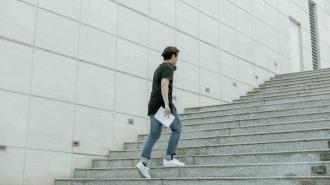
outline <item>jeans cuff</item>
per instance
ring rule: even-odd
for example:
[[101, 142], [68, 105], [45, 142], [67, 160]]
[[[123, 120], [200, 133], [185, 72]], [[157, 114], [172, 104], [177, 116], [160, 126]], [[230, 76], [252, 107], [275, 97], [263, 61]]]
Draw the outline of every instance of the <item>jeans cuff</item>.
[[166, 155], [165, 158], [165, 160], [169, 160], [167, 161], [172, 160], [172, 155]]
[[140, 159], [141, 162], [145, 163], [149, 163], [150, 159], [144, 158], [146, 157], [141, 156]]

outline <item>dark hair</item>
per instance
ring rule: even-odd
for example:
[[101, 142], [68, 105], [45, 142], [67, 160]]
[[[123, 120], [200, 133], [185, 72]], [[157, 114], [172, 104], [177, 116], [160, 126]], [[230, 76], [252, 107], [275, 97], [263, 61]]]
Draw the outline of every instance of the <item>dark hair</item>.
[[175, 57], [177, 57], [179, 52], [179, 48], [178, 50], [177, 48], [173, 46], [170, 46], [166, 47], [163, 51], [162, 55], [164, 60], [167, 60], [171, 58], [174, 53]]

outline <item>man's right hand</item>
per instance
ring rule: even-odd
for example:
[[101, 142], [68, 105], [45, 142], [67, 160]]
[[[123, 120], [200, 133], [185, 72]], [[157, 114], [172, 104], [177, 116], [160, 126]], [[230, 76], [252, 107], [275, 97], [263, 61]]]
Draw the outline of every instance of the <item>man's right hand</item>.
[[168, 119], [169, 118], [171, 111], [171, 110], [168, 104], [166, 104], [165, 107], [165, 117], [166, 115]]

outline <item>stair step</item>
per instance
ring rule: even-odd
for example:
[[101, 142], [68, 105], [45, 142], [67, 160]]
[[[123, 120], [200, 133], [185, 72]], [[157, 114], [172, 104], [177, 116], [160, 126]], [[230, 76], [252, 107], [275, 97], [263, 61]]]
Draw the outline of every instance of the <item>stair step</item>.
[[253, 122], [257, 123], [266, 121], [270, 122], [281, 121], [285, 120], [286, 121], [294, 120], [296, 121], [321, 119], [325, 119], [329, 118], [330, 111], [328, 107], [324, 105], [324, 107], [320, 106], [320, 107], [311, 108], [286, 110], [272, 111], [256, 113], [249, 113], [237, 114], [218, 116], [212, 116], [197, 118], [191, 118], [180, 119], [182, 124], [182, 125], [191, 124], [204, 124], [216, 122], [240, 121], [241, 125]]
[[323, 80], [325, 79], [329, 79], [330, 77], [330, 72], [329, 74], [321, 75], [303, 76], [305, 77], [293, 78], [277, 79], [270, 79], [265, 81], [264, 84], [264, 85], [275, 84], [284, 84], [288, 83], [297, 82], [302, 83], [300, 82], [317, 81], [321, 79]]
[[240, 99], [259, 98], [271, 98], [275, 97], [288, 96], [300, 94], [320, 93], [326, 92], [330, 93], [330, 86], [321, 87], [320, 85], [320, 87], [312, 88], [306, 88], [297, 90], [293, 90], [278, 92], [261, 92], [263, 93], [258, 92], [256, 93], [252, 93], [245, 95], [240, 96]]
[[[302, 150], [300, 151], [283, 151], [252, 153], [240, 153], [226, 154], [204, 155], [191, 155], [181, 156], [177, 155], [176, 158], [181, 161], [188, 165], [201, 165], [224, 164], [234, 164], [257, 163], [268, 163], [285, 162], [314, 161], [330, 161], [330, 150]], [[93, 159], [92, 164], [92, 168], [99, 168], [122, 167], [135, 167], [139, 159], [135, 158], [117, 159]], [[157, 158], [151, 158], [150, 166], [162, 166], [163, 157], [159, 157]]]
[[[188, 165], [180, 167], [165, 167], [161, 166], [153, 167], [150, 171], [150, 175], [155, 178], [178, 177], [230, 177], [234, 176], [245, 177], [254, 177], [277, 176], [312, 176], [329, 175], [330, 171], [325, 169], [330, 169], [330, 162], [303, 162], [281, 163], [238, 164], [214, 165]], [[137, 178], [141, 177], [141, 176], [135, 167], [122, 167], [120, 168], [101, 168], [79, 169], [74, 169], [74, 178]], [[312, 170], [313, 167], [323, 168], [315, 174], [315, 170]]]
[[328, 79], [324, 80], [322, 78], [322, 80], [315, 82], [301, 83], [303, 84], [286, 85], [268, 86], [260, 85], [259, 87], [253, 88], [254, 89], [250, 92], [247, 93], [256, 92], [262, 92], [273, 91], [277, 91], [281, 92], [281, 91], [294, 89], [303, 88], [308, 88], [322, 86], [326, 86], [330, 84], [329, 80]]
[[[196, 146], [182, 147], [178, 147], [176, 151], [177, 155], [201, 155], [218, 154], [233, 153], [256, 152], [266, 152], [283, 151], [308, 150], [320, 150], [329, 149], [329, 142], [330, 138], [319, 138], [317, 139], [311, 139], [289, 140], [278, 141], [262, 142], [250, 142], [230, 144], [222, 144], [208, 145]], [[135, 157], [139, 158], [143, 150], [138, 149], [136, 150], [117, 150], [109, 151], [109, 158], [126, 158]], [[166, 149], [165, 148], [161, 149], [153, 149], [152, 156], [162, 156], [166, 153]]]
[[278, 74], [273, 77], [275, 78], [286, 78], [303, 76], [314, 75], [321, 74], [325, 74], [330, 72], [330, 68], [324, 68], [322, 69], [312, 70], [297, 72], [282, 74]]
[[264, 185], [268, 184], [275, 185], [329, 185], [330, 181], [330, 176], [303, 176], [299, 177], [295, 176], [287, 176], [285, 177], [215, 177], [211, 178], [201, 177], [177, 178], [155, 178], [151, 179], [137, 178], [103, 178], [99, 179], [91, 178], [60, 179], [55, 180], [55, 185], [191, 185], [197, 182], [200, 185]]
[[189, 108], [185, 108], [185, 113], [190, 113], [204, 111], [223, 110], [239, 108], [252, 107], [257, 106], [272, 105], [288, 103], [293, 103], [310, 101], [315, 100], [329, 99], [330, 97], [330, 93], [321, 93], [323, 94], [311, 95], [307, 95], [299, 96], [295, 98], [289, 98], [270, 100], [253, 100], [242, 102], [238, 102], [237, 100], [232, 103], [228, 104], [213, 105], [203, 106], [193, 107]]
[[[201, 137], [207, 135], [207, 136], [220, 135], [226, 135], [249, 134], [261, 132], [265, 132], [270, 131], [277, 132], [290, 130], [294, 130], [294, 129], [298, 130], [317, 129], [328, 128], [330, 125], [330, 119], [327, 120], [319, 121], [290, 122], [284, 123], [277, 123], [261, 125], [238, 126], [224, 127], [222, 128], [218, 125], [205, 127], [205, 129], [194, 129], [194, 127], [187, 129], [187, 126], [185, 126], [182, 132], [181, 139], [187, 139], [197, 137]], [[168, 140], [171, 134], [170, 129], [163, 128], [162, 133], [159, 140]], [[138, 141], [142, 142], [146, 140], [149, 134], [138, 135]]]
[[288, 83], [270, 84], [262, 84], [255, 88], [253, 89], [264, 89], [262, 90], [271, 89], [277, 89], [294, 88], [299, 87], [316, 86], [325, 85], [329, 84], [329, 79], [322, 79], [318, 80], [311, 81], [295, 82]]
[[330, 93], [330, 90], [328, 89], [321, 89], [317, 90], [309, 90], [296, 92], [294, 91], [289, 93], [285, 92], [286, 93], [270, 94], [262, 95], [248, 96], [244, 95], [239, 98], [241, 102], [242, 101], [248, 100], [263, 99], [269, 99], [285, 98], [289, 98], [294, 97], [298, 95], [307, 95], [323, 93]]
[[[258, 123], [252, 122], [235, 121], [221, 122], [215, 122], [196, 124], [185, 124], [183, 128], [183, 132], [188, 131], [193, 131], [209, 129], [226, 129], [235, 128], [239, 127], [244, 128], [252, 126], [256, 127], [260, 126], [263, 127], [270, 126], [270, 128], [280, 129], [279, 126], [286, 124], [290, 124], [295, 123], [303, 125], [296, 128], [311, 128], [310, 124], [320, 124], [325, 125], [329, 123], [328, 118], [326, 119], [310, 119], [298, 121], [294, 120], [288, 120], [290, 121], [283, 120], [268, 122], [270, 121], [262, 121]], [[163, 128], [165, 134], [166, 133], [171, 133], [171, 130], [168, 128]], [[263, 130], [263, 128], [259, 128], [259, 130]], [[290, 125], [288, 127], [293, 128]]]
[[323, 90], [330, 89], [330, 83], [328, 84], [320, 85], [311, 87], [309, 86], [304, 86], [293, 88], [281, 89], [277, 90], [271, 89], [267, 89], [259, 91], [254, 91], [248, 92], [246, 96], [264, 95], [271, 95], [278, 94], [278, 95], [286, 93], [297, 92], [297, 93], [304, 92], [315, 92], [322, 89]]
[[321, 112], [317, 113], [299, 114], [280, 116], [267, 117], [261, 118], [241, 119], [223, 120], [221, 121], [214, 119], [211, 118], [206, 121], [200, 120], [197, 122], [185, 120], [182, 120], [181, 122], [184, 128], [188, 126], [194, 125], [207, 126], [205, 127], [210, 126], [214, 124], [216, 124], [221, 128], [225, 128], [231, 126], [243, 126], [260, 125], [271, 124], [275, 123], [296, 122], [308, 121], [329, 119], [329, 116], [330, 112]]
[[284, 103], [301, 101], [306, 100], [310, 100], [309, 98], [315, 99], [317, 96], [321, 98], [322, 96], [322, 98], [330, 94], [330, 93], [326, 91], [326, 92], [309, 93], [305, 93], [293, 95], [281, 96], [275, 97], [259, 98], [243, 99], [239, 99], [232, 101], [235, 103], [239, 102], [242, 103], [252, 102], [259, 101], [271, 101], [274, 103]]
[[[202, 137], [195, 137], [187, 139], [180, 139], [178, 147], [196, 146], [212, 144], [229, 144], [247, 142], [275, 141], [296, 139], [317, 138], [323, 138], [330, 137], [330, 123], [329, 127], [324, 129], [317, 129], [295, 130], [291, 130], [275, 132], [273, 131], [246, 134], [228, 135], [225, 133], [206, 134]], [[144, 141], [140, 142], [128, 142], [124, 143], [124, 150], [143, 149], [144, 145]], [[158, 140], [153, 148], [166, 148], [168, 144], [168, 140]]]
[[329, 80], [327, 79], [322, 79], [324, 78], [317, 80], [304, 81], [298, 82], [279, 83], [277, 84], [265, 84], [267, 83], [261, 84], [260, 83], [259, 88], [265, 89], [272, 88], [279, 88], [296, 87], [302, 86], [317, 85], [322, 85], [329, 84]]
[[218, 110], [216, 109], [207, 111], [201, 110], [203, 111], [198, 111], [185, 113], [181, 113], [179, 114], [180, 118], [183, 118], [190, 115], [202, 114], [205, 115], [212, 115], [216, 113], [221, 112], [224, 114], [228, 114], [237, 113], [235, 114], [242, 113], [251, 113], [263, 111], [282, 110], [280, 109], [296, 108], [310, 106], [320, 106], [330, 104], [330, 98], [328, 99], [322, 99], [306, 101], [296, 102], [292, 102], [279, 104], [263, 105], [250, 106], [244, 107], [240, 107], [229, 109]]
[[[251, 115], [256, 115], [260, 116], [275, 115], [273, 114], [268, 114], [271, 113], [280, 114], [284, 112], [288, 114], [297, 113], [302, 113], [305, 111], [312, 111], [318, 109], [326, 110], [330, 110], [330, 99], [326, 100], [321, 101], [320, 100], [312, 102], [302, 104], [300, 101], [300, 103], [296, 103], [282, 104], [278, 105], [279, 109], [275, 106], [265, 106], [261, 107], [265, 110], [256, 110], [256, 106], [254, 109], [250, 108], [245, 108], [228, 110], [200, 112], [194, 113], [189, 113], [179, 114], [181, 120], [198, 118], [202, 118], [218, 116], [244, 115], [248, 114]], [[249, 116], [250, 119], [253, 116]], [[328, 102], [328, 104], [325, 103]]]

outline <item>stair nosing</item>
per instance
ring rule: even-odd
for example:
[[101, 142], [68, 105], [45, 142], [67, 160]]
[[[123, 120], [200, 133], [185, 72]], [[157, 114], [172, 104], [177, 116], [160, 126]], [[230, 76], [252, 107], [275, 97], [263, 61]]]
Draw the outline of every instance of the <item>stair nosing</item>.
[[239, 100], [240, 99], [242, 100], [253, 99], [266, 98], [272, 100], [272, 98], [283, 97], [288, 97], [300, 95], [304, 94], [308, 95], [309, 94], [320, 93], [327, 92], [329, 93], [330, 91], [328, 90], [320, 90], [322, 91], [306, 92], [301, 92], [292, 94], [271, 96], [254, 96], [246, 95], [240, 96]]
[[[190, 126], [201, 125], [216, 124], [221, 124], [230, 122], [234, 122], [247, 121], [261, 119], [266, 119], [264, 118], [255, 118], [251, 119], [237, 120], [221, 121], [216, 121], [212, 122], [200, 123], [184, 124], [184, 126]], [[330, 112], [326, 112], [322, 113], [318, 112], [320, 113], [303, 114], [300, 115], [310, 115], [319, 114], [330, 113]], [[277, 116], [280, 117], [284, 117], [291, 116], [293, 115], [289, 115], [285, 116]], [[269, 118], [274, 118], [272, 117], [266, 117]], [[295, 116], [299, 116], [297, 115], [299, 114], [295, 115]], [[319, 119], [322, 120], [324, 119]], [[263, 123], [262, 125], [264, 125]]]
[[264, 89], [271, 88], [282, 88], [297, 87], [308, 86], [327, 85], [329, 84], [330, 76], [326, 78], [317, 78], [300, 80], [284, 81], [275, 81], [277, 82], [271, 81], [265, 81], [264, 83], [258, 84], [260, 85], [253, 87], [256, 88]]
[[283, 74], [277, 74], [274, 76], [288, 76], [296, 74], [296, 75], [300, 75], [303, 74], [301, 75], [312, 73], [316, 73], [314, 74], [319, 73], [324, 73], [322, 72], [330, 70], [330, 68], [320, 68], [322, 69], [310, 70], [303, 71], [297, 72], [291, 72]]
[[[255, 118], [239, 119], [234, 120], [220, 121], [216, 121], [216, 123], [223, 123], [233, 121], [247, 121], [263, 119], [273, 118], [280, 117], [296, 116], [307, 115], [312, 115], [321, 114], [330, 113], [330, 111], [325, 111], [323, 112], [312, 113], [298, 114], [291, 114], [287, 115], [273, 116], [265, 117]], [[182, 125], [189, 125], [206, 124], [211, 124], [215, 122], [206, 122], [204, 123], [199, 123], [185, 124]], [[182, 121], [187, 121], [187, 119], [182, 119]], [[202, 118], [197, 118], [200, 119], [204, 119]], [[194, 119], [189, 119], [192, 120]]]
[[248, 93], [259, 92], [264, 92], [266, 90], [279, 90], [277, 91], [284, 90], [295, 89], [299, 89], [307, 87], [310, 87], [306, 89], [313, 89], [313, 88], [318, 86], [327, 87], [330, 85], [330, 83], [322, 83], [318, 84], [304, 84], [296, 86], [288, 86], [280, 87], [282, 86], [278, 87], [274, 86], [275, 87], [269, 86], [265, 87], [263, 86], [259, 86], [254, 88], [250, 91], [246, 92]]
[[[247, 106], [236, 108], [231, 108], [216, 110], [203, 111], [187, 112], [181, 113], [178, 115], [185, 115], [197, 113], [211, 112], [216, 111], [233, 110], [240, 109], [251, 108], [255, 108], [267, 106], [278, 105], [283, 105], [283, 104], [287, 105], [297, 103], [305, 103], [319, 101], [326, 100], [330, 100], [330, 98], [320, 98], [322, 99], [312, 100], [307, 100], [296, 102], [279, 103], [269, 104], [257, 105]], [[227, 103], [226, 105], [228, 105]]]
[[[306, 82], [313, 82], [318, 80], [319, 79], [327, 79], [329, 78], [330, 80], [330, 73], [326, 75], [312, 75], [309, 77], [297, 78], [281, 79], [271, 79], [265, 80], [263, 84], [268, 84], [266, 85], [273, 84], [281, 84], [281, 82], [283, 82], [287, 84], [290, 84], [292, 82], [295, 84]], [[297, 82], [298, 83], [295, 83], [293, 82]]]
[[296, 87], [294, 86], [309, 85], [316, 85], [329, 84], [330, 76], [328, 76], [325, 78], [321, 77], [315, 78], [302, 79], [296, 80], [297, 79], [288, 81], [287, 80], [279, 81], [266, 81], [263, 83], [257, 86], [257, 87], [261, 87], [265, 88], [270, 87], [287, 87], [291, 86]]
[[[248, 114], [261, 113], [270, 112], [283, 111], [300, 109], [313, 108], [325, 106], [330, 106], [330, 102], [329, 104], [317, 105], [308, 106], [303, 106], [292, 108], [286, 108], [270, 110], [261, 110], [253, 112], [241, 113], [234, 114], [230, 114], [220, 115], [223, 116], [235, 115]], [[185, 113], [181, 114], [180, 112], [179, 116], [183, 116], [199, 114], [207, 113], [212, 112], [220, 112], [224, 110], [213, 110], [211, 111], [207, 111], [195, 113]], [[219, 117], [217, 116], [206, 116], [202, 118], [215, 117]], [[196, 119], [194, 118], [185, 118], [181, 120], [192, 119]], [[328, 100], [330, 100], [329, 98]]]
[[[281, 89], [274, 91], [263, 91], [266, 89], [259, 91], [255, 91], [257, 90], [250, 91], [246, 93], [245, 97], [253, 95], [266, 95], [280, 93], [286, 93], [296, 91], [303, 91], [310, 90], [321, 89], [319, 88], [324, 89], [330, 89], [330, 82], [329, 85], [313, 87], [311, 88], [307, 88], [303, 86], [302, 87], [304, 88], [300, 88], [294, 89], [296, 88], [288, 89]], [[318, 91], [317, 91], [315, 92], [320, 92]]]
[[[330, 166], [330, 161], [308, 161], [306, 162], [290, 162], [270, 163], [255, 163], [235, 164], [220, 164], [200, 165], [188, 165], [177, 167], [169, 167], [157, 166], [153, 166], [150, 168], [157, 169], [164, 169], [183, 168], [187, 168], [214, 167], [230, 167], [249, 166], [272, 166], [279, 165], [277, 166], [286, 165], [292, 165], [311, 164], [329, 164]], [[76, 170], [115, 170], [132, 169], [136, 169], [136, 167], [128, 166], [130, 167], [115, 167], [103, 168], [105, 167], [97, 168], [73, 168]]]
[[330, 71], [326, 71], [328, 72], [316, 73], [312, 73], [300, 75], [296, 75], [286, 76], [286, 74], [279, 75], [279, 76], [276, 75], [268, 78], [271, 80], [280, 80], [285, 79], [283, 80], [289, 79], [293, 79], [303, 77], [308, 77], [321, 76], [325, 76], [330, 75]]
[[305, 71], [308, 73], [297, 74], [300, 72], [296, 73], [290, 73], [280, 74], [276, 74], [268, 79], [287, 79], [303, 77], [308, 76], [319, 76], [326, 75], [330, 73], [330, 71], [327, 71], [327, 68], [323, 68], [326, 70], [322, 71], [314, 71], [316, 72], [312, 71], [309, 72]]
[[[248, 133], [246, 134], [236, 134], [232, 135], [214, 136], [202, 137], [186, 138], [182, 139], [179, 141], [188, 140], [192, 140], [205, 139], [209, 139], [220, 138], [218, 139], [225, 138], [237, 137], [246, 136], [264, 135], [270, 135], [288, 133], [296, 133], [303, 132], [320, 131], [330, 131], [330, 127], [326, 128], [320, 128], [306, 129], [296, 130], [292, 130], [269, 132]], [[124, 142], [124, 144], [140, 144], [145, 142], [143, 141], [137, 141], [133, 142]], [[168, 140], [159, 140], [156, 142], [168, 142]]]
[[163, 180], [161, 181], [168, 180], [237, 180], [256, 179], [309, 179], [307, 180], [314, 179], [330, 179], [330, 175], [328, 176], [278, 176], [258, 177], [240, 177], [242, 176], [236, 177], [231, 176], [229, 177], [188, 177], [190, 178], [185, 177], [177, 178], [179, 177], [173, 178], [153, 178], [149, 179], [143, 178], [104, 178], [66, 178], [61, 178], [54, 180], [57, 181], [82, 181], [80, 180], [89, 181], [103, 181], [107, 180], [114, 181], [114, 180], [125, 181], [137, 180], [142, 181]]
[[[246, 145], [262, 144], [279, 143], [295, 142], [308, 141], [323, 141], [330, 140], [330, 137], [326, 137], [328, 138], [310, 138], [306, 139], [288, 140], [268, 141], [266, 142], [254, 142], [240, 143], [222, 144], [211, 144], [196, 146], [184, 146], [178, 147], [178, 149], [193, 148], [199, 148], [214, 147], [229, 146]], [[127, 150], [111, 150], [108, 152], [133, 152], [142, 151], [142, 149], [131, 149]], [[155, 148], [152, 150], [166, 150], [166, 148]]]
[[[264, 99], [259, 99], [248, 101], [234, 102], [223, 104], [211, 105], [205, 106], [191, 107], [186, 108], [188, 109], [198, 109], [202, 108], [219, 107], [224, 107], [230, 105], [247, 104], [245, 103], [261, 102], [270, 101], [275, 100], [288, 99], [290, 98], [279, 98], [277, 99], [270, 99], [272, 100]], [[330, 95], [329, 93], [316, 93], [318, 94], [309, 95], [297, 96], [300, 97], [308, 97], [313, 96], [326, 95]], [[239, 100], [238, 98], [236, 101]], [[269, 105], [271, 105], [270, 103]]]
[[[182, 133], [190, 133], [204, 131], [222, 130], [233, 129], [245, 128], [254, 127], [263, 127], [274, 126], [292, 124], [297, 124], [297, 125], [302, 123], [313, 122], [318, 122], [329, 121], [330, 123], [330, 119], [320, 119], [318, 120], [314, 120], [293, 122], [279, 123], [267, 124], [253, 125], [239, 126], [235, 126], [224, 128], [206, 129], [195, 130], [191, 130], [185, 131], [183, 129]], [[138, 136], [148, 136], [148, 134], [141, 134]], [[172, 133], [170, 132], [166, 133], [161, 133], [163, 134], [161, 135], [166, 134], [170, 135]]]
[[[206, 157], [225, 156], [234, 156], [253, 155], [269, 155], [276, 154], [274, 155], [281, 154], [300, 153], [313, 153], [326, 152], [330, 152], [330, 149], [316, 149], [314, 150], [302, 150], [286, 151], [282, 151], [264, 152], [260, 152], [236, 153], [215, 154], [199, 155], [176, 155], [176, 157], [181, 157], [179, 158], [188, 157]], [[94, 161], [106, 161], [125, 160], [139, 160], [136, 158], [129, 157], [127, 158], [117, 158], [99, 159], [91, 159]], [[163, 159], [163, 157], [151, 157], [151, 159]]]
[[[259, 99], [255, 98], [256, 99], [244, 99], [240, 101], [240, 100], [241, 99], [236, 99], [233, 101], [239, 101], [242, 103], [250, 102], [261, 101], [270, 101], [277, 100], [288, 99], [292, 98], [292, 95], [288, 96], [284, 96], [276, 97], [271, 99], [267, 98], [263, 98], [265, 97]], [[320, 92], [307, 94], [305, 93], [306, 94], [300, 93], [302, 94], [295, 94], [298, 95], [293, 97], [300, 97], [298, 98], [303, 97], [312, 96], [325, 95], [329, 95], [329, 92], [325, 93], [323, 93], [327, 91], [325, 91], [321, 93]]]
[[[274, 95], [281, 93], [287, 93], [285, 94], [281, 94], [277, 96], [282, 96], [295, 94], [310, 93], [326, 92], [329, 91], [330, 87], [330, 86], [328, 86], [324, 87], [308, 88], [292, 90], [284, 91], [279, 92], [279, 91], [263, 93], [260, 93], [264, 91], [260, 91], [256, 92], [259, 94], [250, 94], [254, 92], [252, 91], [248, 94], [247, 92], [246, 94], [241, 96], [242, 97], [253, 97], [257, 95], [269, 95], [269, 97], [274, 97]], [[292, 92], [292, 94], [287, 94], [290, 92]]]
[[308, 77], [300, 78], [291, 78], [281, 79], [277, 79], [269, 78], [263, 81], [264, 83], [262, 84], [268, 84], [266, 85], [273, 83], [271, 82], [276, 82], [276, 84], [280, 84], [277, 82], [293, 82], [297, 81], [302, 82], [308, 82], [312, 81], [316, 79], [322, 79], [319, 81], [323, 81], [321, 82], [328, 80], [329, 77], [330, 79], [330, 73], [326, 75], [312, 75]]

